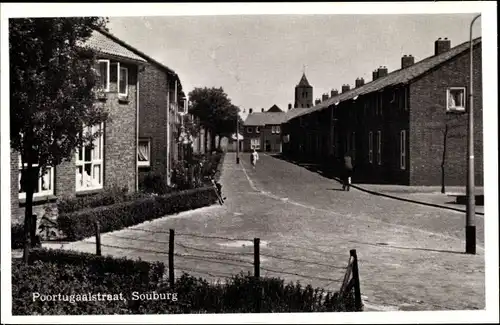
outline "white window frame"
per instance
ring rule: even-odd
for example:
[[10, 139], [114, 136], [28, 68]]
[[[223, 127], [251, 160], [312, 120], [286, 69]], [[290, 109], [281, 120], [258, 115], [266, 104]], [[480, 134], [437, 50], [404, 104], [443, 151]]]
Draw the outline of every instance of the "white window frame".
[[370, 164], [373, 163], [373, 132], [370, 131], [368, 135], [369, 139], [368, 140], [368, 159]]
[[276, 134], [280, 134], [281, 132], [281, 130], [280, 125], [277, 125], [276, 128]]
[[405, 170], [406, 170], [406, 130], [401, 130], [400, 133], [400, 169]]
[[[449, 112], [465, 112], [466, 108], [466, 88], [464, 87], [448, 87], [446, 93], [446, 111]], [[450, 107], [450, 101], [449, 103], [451, 92], [453, 91], [462, 91], [462, 106], [458, 106]]]
[[[106, 87], [102, 89], [99, 89], [105, 92], [109, 92], [110, 90], [110, 71], [111, 63], [109, 59], [99, 59], [98, 61], [97, 59], [99, 71], [99, 76], [101, 71], [100, 68], [100, 64], [104, 62], [105, 63], [107, 63], [107, 72]], [[102, 76], [100, 76], [100, 79], [102, 83]]]
[[382, 152], [381, 148], [382, 144], [382, 131], [378, 130], [377, 133], [377, 164], [380, 165], [382, 164]]
[[251, 127], [247, 127], [247, 133], [253, 133], [253, 128]]
[[258, 133], [256, 134], [260, 133], [260, 128], [261, 127], [257, 126], [255, 128], [255, 133]]
[[251, 149], [261, 150], [260, 149], [260, 144], [261, 140], [260, 142], [261, 139], [259, 138], [252, 138], [250, 144], [251, 142]]
[[[49, 196], [54, 194], [54, 168], [52, 167], [48, 167], [46, 172], [44, 175], [48, 173], [50, 178], [50, 188], [47, 190], [42, 190], [42, 184], [41, 182], [42, 178], [42, 174], [38, 179], [38, 191], [37, 193], [33, 193], [33, 197], [38, 197]], [[21, 159], [21, 155], [18, 155], [18, 163], [19, 191], [21, 190], [21, 183], [20, 185], [21, 178], [22, 164]], [[26, 197], [26, 193], [24, 192], [19, 192], [18, 196], [19, 199], [25, 199]], [[39, 165], [37, 164], [32, 164], [33, 167], [37, 167]], [[24, 166], [27, 167], [27, 163], [25, 163]]]
[[[93, 141], [99, 141], [99, 154], [100, 158], [96, 159], [92, 158], [89, 163], [85, 161], [85, 149], [82, 153], [82, 160], [79, 159], [79, 153], [80, 149], [78, 147], [75, 151], [75, 187], [76, 192], [99, 189], [103, 189], [104, 179], [104, 152], [103, 148], [104, 140], [104, 123], [102, 123], [99, 125], [101, 129], [101, 134], [98, 138]], [[85, 165], [91, 163], [91, 173], [93, 173], [95, 166], [100, 166], [100, 183], [96, 185], [88, 186], [84, 186], [80, 185], [76, 178], [77, 172], [80, 166], [82, 167], [82, 171], [85, 171]], [[93, 158], [96, 148], [95, 147], [91, 150], [90, 154]], [[94, 129], [97, 125], [91, 128], [92, 132], [95, 132]], [[90, 175], [91, 179], [95, 179], [94, 175]], [[89, 129], [87, 126], [85, 129]]]
[[[118, 95], [121, 96], [125, 97], [128, 96], [128, 68], [124, 66], [121, 66], [119, 62], [117, 64], [117, 81]], [[125, 93], [122, 93], [120, 89], [120, 79], [122, 70], [123, 68], [126, 72], [125, 85]]]
[[[137, 149], [137, 165], [140, 167], [150, 167], [151, 165], [151, 143], [150, 139], [140, 139], [138, 140]], [[142, 142], [147, 142], [147, 160], [145, 161], [140, 161], [139, 158], [139, 144]]]

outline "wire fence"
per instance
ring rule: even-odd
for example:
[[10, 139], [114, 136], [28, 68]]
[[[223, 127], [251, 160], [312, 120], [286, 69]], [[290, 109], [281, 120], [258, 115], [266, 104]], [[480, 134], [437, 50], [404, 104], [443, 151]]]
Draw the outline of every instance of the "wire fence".
[[[249, 271], [253, 266], [253, 277], [260, 278], [260, 271], [265, 272], [265, 276], [274, 275], [291, 276], [328, 283], [328, 286], [336, 284], [340, 286], [338, 293], [344, 295], [354, 290], [356, 304], [361, 309], [361, 298], [356, 250], [351, 250], [347, 265], [342, 266], [324, 262], [290, 257], [260, 252], [261, 246], [259, 237], [253, 239], [218, 236], [212, 236], [190, 233], [176, 233], [172, 228], [168, 231], [156, 231], [140, 228], [130, 228], [130, 230], [149, 233], [153, 235], [160, 234], [168, 234], [169, 241], [153, 239], [137, 238], [112, 234], [108, 234], [108, 236], [132, 242], [156, 244], [168, 245], [168, 249], [156, 249], [149, 247], [125, 246], [120, 245], [102, 244], [100, 238], [99, 225], [96, 223], [96, 254], [101, 256], [101, 247], [141, 252], [162, 255], [168, 257], [168, 281], [172, 288], [175, 284], [175, 270], [189, 273], [207, 275], [213, 278], [222, 279], [232, 279], [237, 274], [223, 271], [216, 267], [212, 268], [208, 265], [220, 265], [225, 266], [232, 270]], [[249, 243], [248, 247], [252, 247], [254, 252], [232, 252], [191, 246], [184, 242], [175, 242], [175, 237], [188, 238], [198, 238], [210, 240], [222, 240]], [[319, 274], [306, 274], [295, 272], [298, 264], [322, 270]], [[262, 258], [276, 260], [273, 264], [286, 263], [286, 267], [279, 269], [261, 265]], [[333, 277], [321, 276], [321, 273], [331, 273], [340, 271], [344, 272], [342, 277]], [[272, 244], [276, 247], [303, 248], [299, 246]], [[313, 250], [317, 253], [336, 255], [329, 252]], [[185, 250], [182, 252], [176, 252], [176, 247]], [[195, 262], [184, 265], [187, 260]], [[174, 261], [185, 261], [180, 263]]]

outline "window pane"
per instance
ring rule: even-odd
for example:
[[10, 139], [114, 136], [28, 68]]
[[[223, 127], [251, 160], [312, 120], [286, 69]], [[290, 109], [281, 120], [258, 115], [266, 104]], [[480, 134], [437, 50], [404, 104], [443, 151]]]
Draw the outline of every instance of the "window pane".
[[82, 170], [83, 172], [83, 167], [81, 166], [77, 166], [76, 169], [76, 173], [75, 178], [76, 186], [77, 188], [81, 188], [83, 185], [83, 175]]
[[46, 191], [51, 190], [52, 186], [51, 181], [51, 171], [50, 169], [46, 171], [46, 172], [40, 179], [40, 187], [42, 191]]
[[90, 162], [92, 158], [91, 153], [92, 149], [91, 151], [91, 146], [87, 146], [89, 145], [85, 146], [83, 152], [84, 150], [84, 161]]
[[147, 142], [140, 142], [138, 148], [138, 160], [141, 161], [148, 161], [149, 159], [149, 143]]
[[102, 89], [106, 89], [107, 88], [108, 72], [108, 62], [104, 61], [103, 62], [99, 62], [99, 85]]
[[101, 159], [100, 154], [100, 137], [95, 139], [94, 139], [93, 143], [94, 147], [92, 151], [92, 158], [95, 159]]
[[96, 186], [101, 184], [101, 166], [99, 165], [94, 165], [94, 168], [92, 177], [93, 181], [93, 185]]
[[120, 68], [120, 75], [119, 88], [119, 92], [122, 94], [126, 94], [127, 92], [127, 86], [128, 72], [127, 68]]

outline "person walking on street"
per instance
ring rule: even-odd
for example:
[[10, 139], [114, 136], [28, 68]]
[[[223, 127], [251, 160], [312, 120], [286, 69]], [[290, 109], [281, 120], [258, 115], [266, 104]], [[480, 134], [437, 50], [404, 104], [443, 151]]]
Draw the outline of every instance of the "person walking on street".
[[348, 152], [344, 155], [344, 159], [343, 184], [342, 189], [345, 190], [349, 191], [351, 183], [353, 171], [353, 167], [351, 154]]
[[252, 153], [251, 156], [251, 163], [254, 169], [255, 169], [257, 160], [259, 159], [258, 153], [257, 153], [255, 148], [254, 148]]

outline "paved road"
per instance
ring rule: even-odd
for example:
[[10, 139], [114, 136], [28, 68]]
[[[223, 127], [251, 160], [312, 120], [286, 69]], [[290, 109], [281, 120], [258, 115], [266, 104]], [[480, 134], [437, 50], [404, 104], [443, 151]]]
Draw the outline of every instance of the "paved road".
[[[263, 154], [256, 169], [251, 168], [248, 154], [242, 154], [241, 164], [236, 166], [234, 153], [226, 156], [221, 180], [227, 200], [224, 206], [214, 206], [160, 219], [102, 236], [103, 253], [167, 262], [168, 229], [176, 229], [176, 268], [178, 276], [181, 271], [210, 278], [219, 278], [242, 271], [252, 272], [252, 238], [259, 237], [262, 243], [261, 275], [279, 276], [288, 280], [338, 290], [351, 249], [357, 249], [360, 265], [361, 290], [367, 310], [418, 310], [483, 309], [485, 305], [484, 290], [483, 218], [478, 218], [478, 254], [473, 256], [462, 254], [464, 247], [463, 237], [464, 217], [461, 213], [416, 205], [367, 194], [356, 190], [340, 192], [341, 184], [306, 169]], [[94, 250], [91, 239], [70, 244], [65, 248], [89, 251]]]

